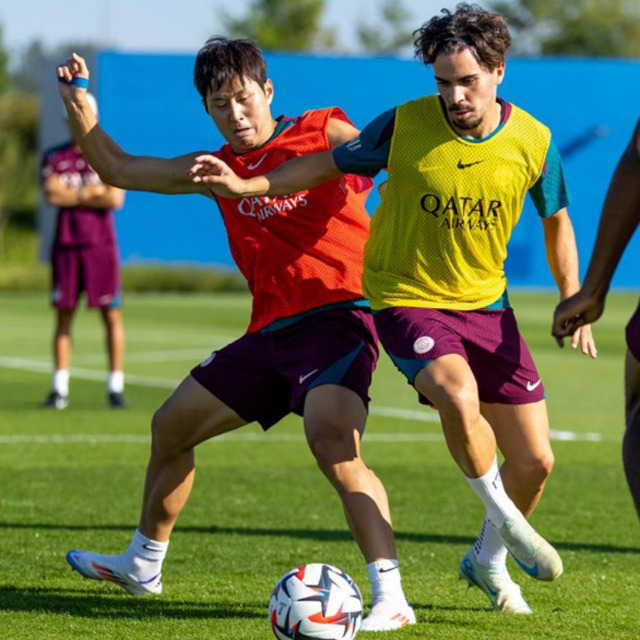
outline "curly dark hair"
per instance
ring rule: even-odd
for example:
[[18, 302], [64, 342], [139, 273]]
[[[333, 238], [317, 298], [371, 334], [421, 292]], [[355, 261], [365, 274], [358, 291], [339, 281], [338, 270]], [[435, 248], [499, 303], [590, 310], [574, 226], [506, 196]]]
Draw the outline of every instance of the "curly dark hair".
[[511, 39], [505, 19], [498, 14], [487, 11], [477, 4], [459, 3], [453, 13], [446, 9], [442, 9], [440, 14], [433, 17], [414, 33], [415, 55], [426, 64], [432, 64], [440, 53], [451, 54], [468, 48], [481, 66], [491, 71], [502, 64], [506, 52], [511, 43]]
[[210, 90], [216, 91], [226, 82], [234, 78], [255, 80], [264, 89], [266, 78], [266, 63], [261, 51], [256, 43], [249, 39], [230, 39], [220, 36], [211, 36], [197, 53], [194, 69], [194, 83], [203, 100], [206, 100], [207, 94]]

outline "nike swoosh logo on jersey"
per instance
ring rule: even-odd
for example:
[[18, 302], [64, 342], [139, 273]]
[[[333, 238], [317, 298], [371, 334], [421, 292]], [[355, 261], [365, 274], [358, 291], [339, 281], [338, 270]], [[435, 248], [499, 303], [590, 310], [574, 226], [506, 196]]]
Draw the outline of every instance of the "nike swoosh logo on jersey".
[[482, 160], [469, 163], [462, 163], [462, 162], [461, 158], [458, 162], [457, 167], [459, 169], [464, 169], [478, 164], [484, 161]]
[[261, 164], [268, 154], [266, 153], [256, 162], [248, 165], [248, 170], [253, 170], [257, 168]]
[[531, 392], [532, 391], [536, 389], [541, 383], [541, 379], [538, 379], [538, 381], [534, 383], [527, 381], [526, 387], [527, 391]]
[[308, 378], [317, 372], [320, 369], [316, 369], [310, 372], [305, 375], [301, 375], [299, 378], [299, 384], [301, 384]]

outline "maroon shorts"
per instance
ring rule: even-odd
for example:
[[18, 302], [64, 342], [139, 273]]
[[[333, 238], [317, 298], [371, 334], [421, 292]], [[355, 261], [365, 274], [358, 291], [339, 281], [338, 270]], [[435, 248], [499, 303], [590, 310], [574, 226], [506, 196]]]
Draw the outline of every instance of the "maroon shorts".
[[218, 351], [191, 371], [193, 378], [233, 410], [247, 422], [258, 421], [265, 431], [292, 411], [302, 416], [306, 393], [313, 388], [325, 384], [335, 384], [354, 390], [368, 408], [368, 392], [378, 355], [377, 340], [372, 314], [368, 311], [349, 309], [334, 309], [309, 314], [288, 327], [272, 331], [265, 330], [249, 333]]
[[[513, 404], [525, 404], [537, 402], [544, 398], [544, 389], [531, 355], [519, 332], [512, 309], [461, 311], [427, 309], [403, 307], [394, 307], [375, 313], [375, 322], [381, 343], [397, 367], [412, 385], [417, 373], [430, 362], [444, 355], [458, 354], [468, 362], [477, 382], [480, 401], [490, 403]], [[421, 396], [420, 401], [425, 404], [431, 404], [428, 399]]]
[[636, 360], [640, 362], [640, 304], [627, 324], [625, 333], [627, 345], [629, 350]]
[[118, 254], [115, 245], [104, 247], [54, 247], [51, 254], [52, 274], [52, 304], [59, 309], [72, 310], [76, 308], [80, 294], [85, 290], [87, 297], [87, 303], [90, 308], [108, 307], [112, 308], [119, 307], [122, 301], [121, 285]]

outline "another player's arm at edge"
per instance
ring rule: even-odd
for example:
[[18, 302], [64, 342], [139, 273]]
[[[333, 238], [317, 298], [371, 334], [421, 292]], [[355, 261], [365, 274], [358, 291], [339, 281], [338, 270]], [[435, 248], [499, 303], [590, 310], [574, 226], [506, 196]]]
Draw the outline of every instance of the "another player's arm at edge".
[[617, 165], [609, 187], [603, 207], [594, 248], [582, 289], [583, 295], [604, 302], [612, 278], [626, 246], [640, 222], [640, 121], [639, 119], [629, 144]]
[[563, 338], [571, 334], [575, 329], [587, 323], [596, 321], [602, 314], [611, 280], [627, 244], [640, 223], [640, 120], [638, 120], [634, 132], [628, 145], [617, 165], [604, 202], [594, 247], [582, 288], [578, 293], [560, 304], [555, 311], [552, 332], [561, 347]]
[[196, 184], [204, 184], [218, 195], [229, 198], [237, 198], [253, 196], [275, 196], [295, 193], [325, 183], [344, 174], [337, 166], [333, 157], [333, 149], [338, 146], [355, 138], [359, 133], [358, 129], [343, 120], [332, 118], [328, 122], [327, 133], [330, 149], [322, 152], [300, 156], [286, 162], [276, 169], [265, 174], [246, 179], [239, 178], [223, 161], [210, 155], [203, 155], [197, 158], [190, 172]]
[[202, 151], [167, 159], [158, 157], [134, 156], [123, 151], [120, 147], [100, 126], [86, 99], [86, 90], [69, 84], [75, 78], [89, 78], [89, 73], [84, 59], [74, 53], [68, 61], [57, 68], [57, 77], [64, 81], [59, 84], [60, 93], [66, 107], [73, 136], [91, 166], [98, 174], [104, 183], [121, 189], [147, 191], [169, 194], [188, 193], [202, 193], [209, 196], [208, 190], [202, 185], [194, 184], [186, 172]]

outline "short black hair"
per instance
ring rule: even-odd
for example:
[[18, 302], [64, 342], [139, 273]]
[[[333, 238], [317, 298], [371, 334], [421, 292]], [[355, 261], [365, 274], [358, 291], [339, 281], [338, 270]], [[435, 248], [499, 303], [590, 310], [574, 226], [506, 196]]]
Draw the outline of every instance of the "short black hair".
[[450, 54], [468, 48], [481, 66], [491, 71], [504, 63], [504, 56], [512, 40], [505, 20], [501, 15], [484, 10], [478, 4], [459, 3], [453, 13], [443, 8], [440, 14], [433, 17], [414, 33], [415, 55], [426, 64], [432, 64], [440, 53]]
[[255, 42], [249, 39], [230, 39], [220, 36], [211, 36], [197, 53], [194, 69], [194, 83], [203, 100], [206, 100], [208, 92], [217, 90], [228, 81], [234, 78], [255, 80], [264, 89], [266, 79], [266, 63], [261, 51]]

